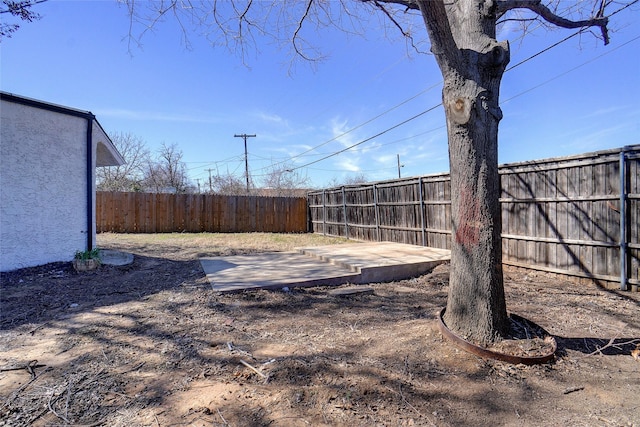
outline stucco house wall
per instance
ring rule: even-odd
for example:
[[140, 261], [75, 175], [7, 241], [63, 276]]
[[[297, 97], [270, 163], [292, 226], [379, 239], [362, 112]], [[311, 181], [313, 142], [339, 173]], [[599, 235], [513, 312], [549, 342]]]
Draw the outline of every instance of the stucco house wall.
[[95, 173], [95, 166], [121, 165], [124, 161], [94, 116], [89, 112], [68, 108], [0, 92], [1, 97], [0, 112], [0, 272], [59, 261], [70, 261], [77, 250], [88, 250], [95, 240], [95, 200]]

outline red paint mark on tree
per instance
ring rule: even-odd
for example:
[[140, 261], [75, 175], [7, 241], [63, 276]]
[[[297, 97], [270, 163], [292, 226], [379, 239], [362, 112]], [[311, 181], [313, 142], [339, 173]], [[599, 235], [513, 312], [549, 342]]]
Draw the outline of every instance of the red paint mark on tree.
[[478, 244], [480, 236], [481, 217], [480, 206], [476, 197], [475, 193], [467, 188], [464, 188], [460, 193], [457, 227], [455, 234], [456, 242], [464, 246], [470, 247]]

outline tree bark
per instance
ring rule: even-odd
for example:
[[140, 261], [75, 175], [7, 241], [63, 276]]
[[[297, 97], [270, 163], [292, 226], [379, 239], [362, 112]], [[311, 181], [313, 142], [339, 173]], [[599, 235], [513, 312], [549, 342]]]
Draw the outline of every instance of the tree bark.
[[484, 345], [497, 340], [508, 332], [509, 328], [503, 284], [502, 266], [500, 192], [497, 151], [498, 143], [498, 124], [502, 117], [498, 102], [500, 82], [509, 58], [508, 43], [499, 43], [495, 38], [495, 6], [492, 1], [464, 0], [449, 2], [426, 0], [419, 3], [432, 44], [432, 50], [443, 74], [444, 84], [442, 97], [446, 115], [448, 133], [452, 202], [452, 245], [449, 293], [445, 318], [447, 326], [461, 336]]

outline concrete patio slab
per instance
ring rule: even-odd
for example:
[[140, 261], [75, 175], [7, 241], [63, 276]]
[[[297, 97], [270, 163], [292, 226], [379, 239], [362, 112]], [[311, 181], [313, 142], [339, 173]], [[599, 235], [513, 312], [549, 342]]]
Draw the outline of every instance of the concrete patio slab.
[[133, 263], [134, 258], [133, 254], [125, 252], [110, 250], [100, 249], [100, 255], [101, 263], [106, 265], [121, 266], [128, 265]]
[[213, 289], [222, 292], [230, 292], [254, 289], [277, 289], [287, 287], [320, 286], [342, 285], [347, 283], [356, 284], [391, 281], [404, 279], [425, 273], [437, 265], [450, 259], [450, 251], [432, 248], [386, 242], [374, 243], [358, 243], [302, 248], [295, 252], [275, 252], [217, 257], [205, 257], [200, 259], [202, 267]]
[[430, 270], [440, 263], [450, 260], [450, 250], [387, 242], [368, 242], [366, 243], [324, 246], [298, 249], [300, 252], [338, 266], [359, 272], [361, 276], [359, 283], [383, 282], [404, 279], [422, 274]]
[[231, 292], [252, 289], [276, 289], [285, 287], [304, 286], [335, 285], [357, 281], [359, 273], [347, 270], [297, 252], [271, 252], [269, 253], [201, 258], [201, 264], [213, 289], [222, 292]]

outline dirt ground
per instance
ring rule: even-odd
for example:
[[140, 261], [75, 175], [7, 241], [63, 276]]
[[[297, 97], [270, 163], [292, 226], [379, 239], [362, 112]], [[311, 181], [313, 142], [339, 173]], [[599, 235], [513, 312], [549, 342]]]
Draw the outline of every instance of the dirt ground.
[[58, 263], [1, 274], [0, 329], [0, 426], [17, 426], [449, 426], [640, 426], [640, 362], [631, 355], [640, 340], [640, 294], [604, 290], [594, 285], [577, 285], [554, 276], [528, 271], [505, 270], [508, 309], [539, 324], [555, 336], [559, 346], [554, 362], [529, 367], [482, 359], [458, 349], [443, 339], [436, 325], [436, 312], [447, 304], [448, 266], [444, 265], [423, 276], [397, 282], [371, 284], [373, 294], [344, 297], [330, 295], [328, 287], [239, 293], [222, 295], [212, 291], [198, 262], [198, 255], [227, 255], [336, 242], [314, 235], [129, 235], [99, 234], [99, 247], [133, 252], [134, 264], [120, 267], [102, 266], [98, 271], [78, 274], [69, 263]]

